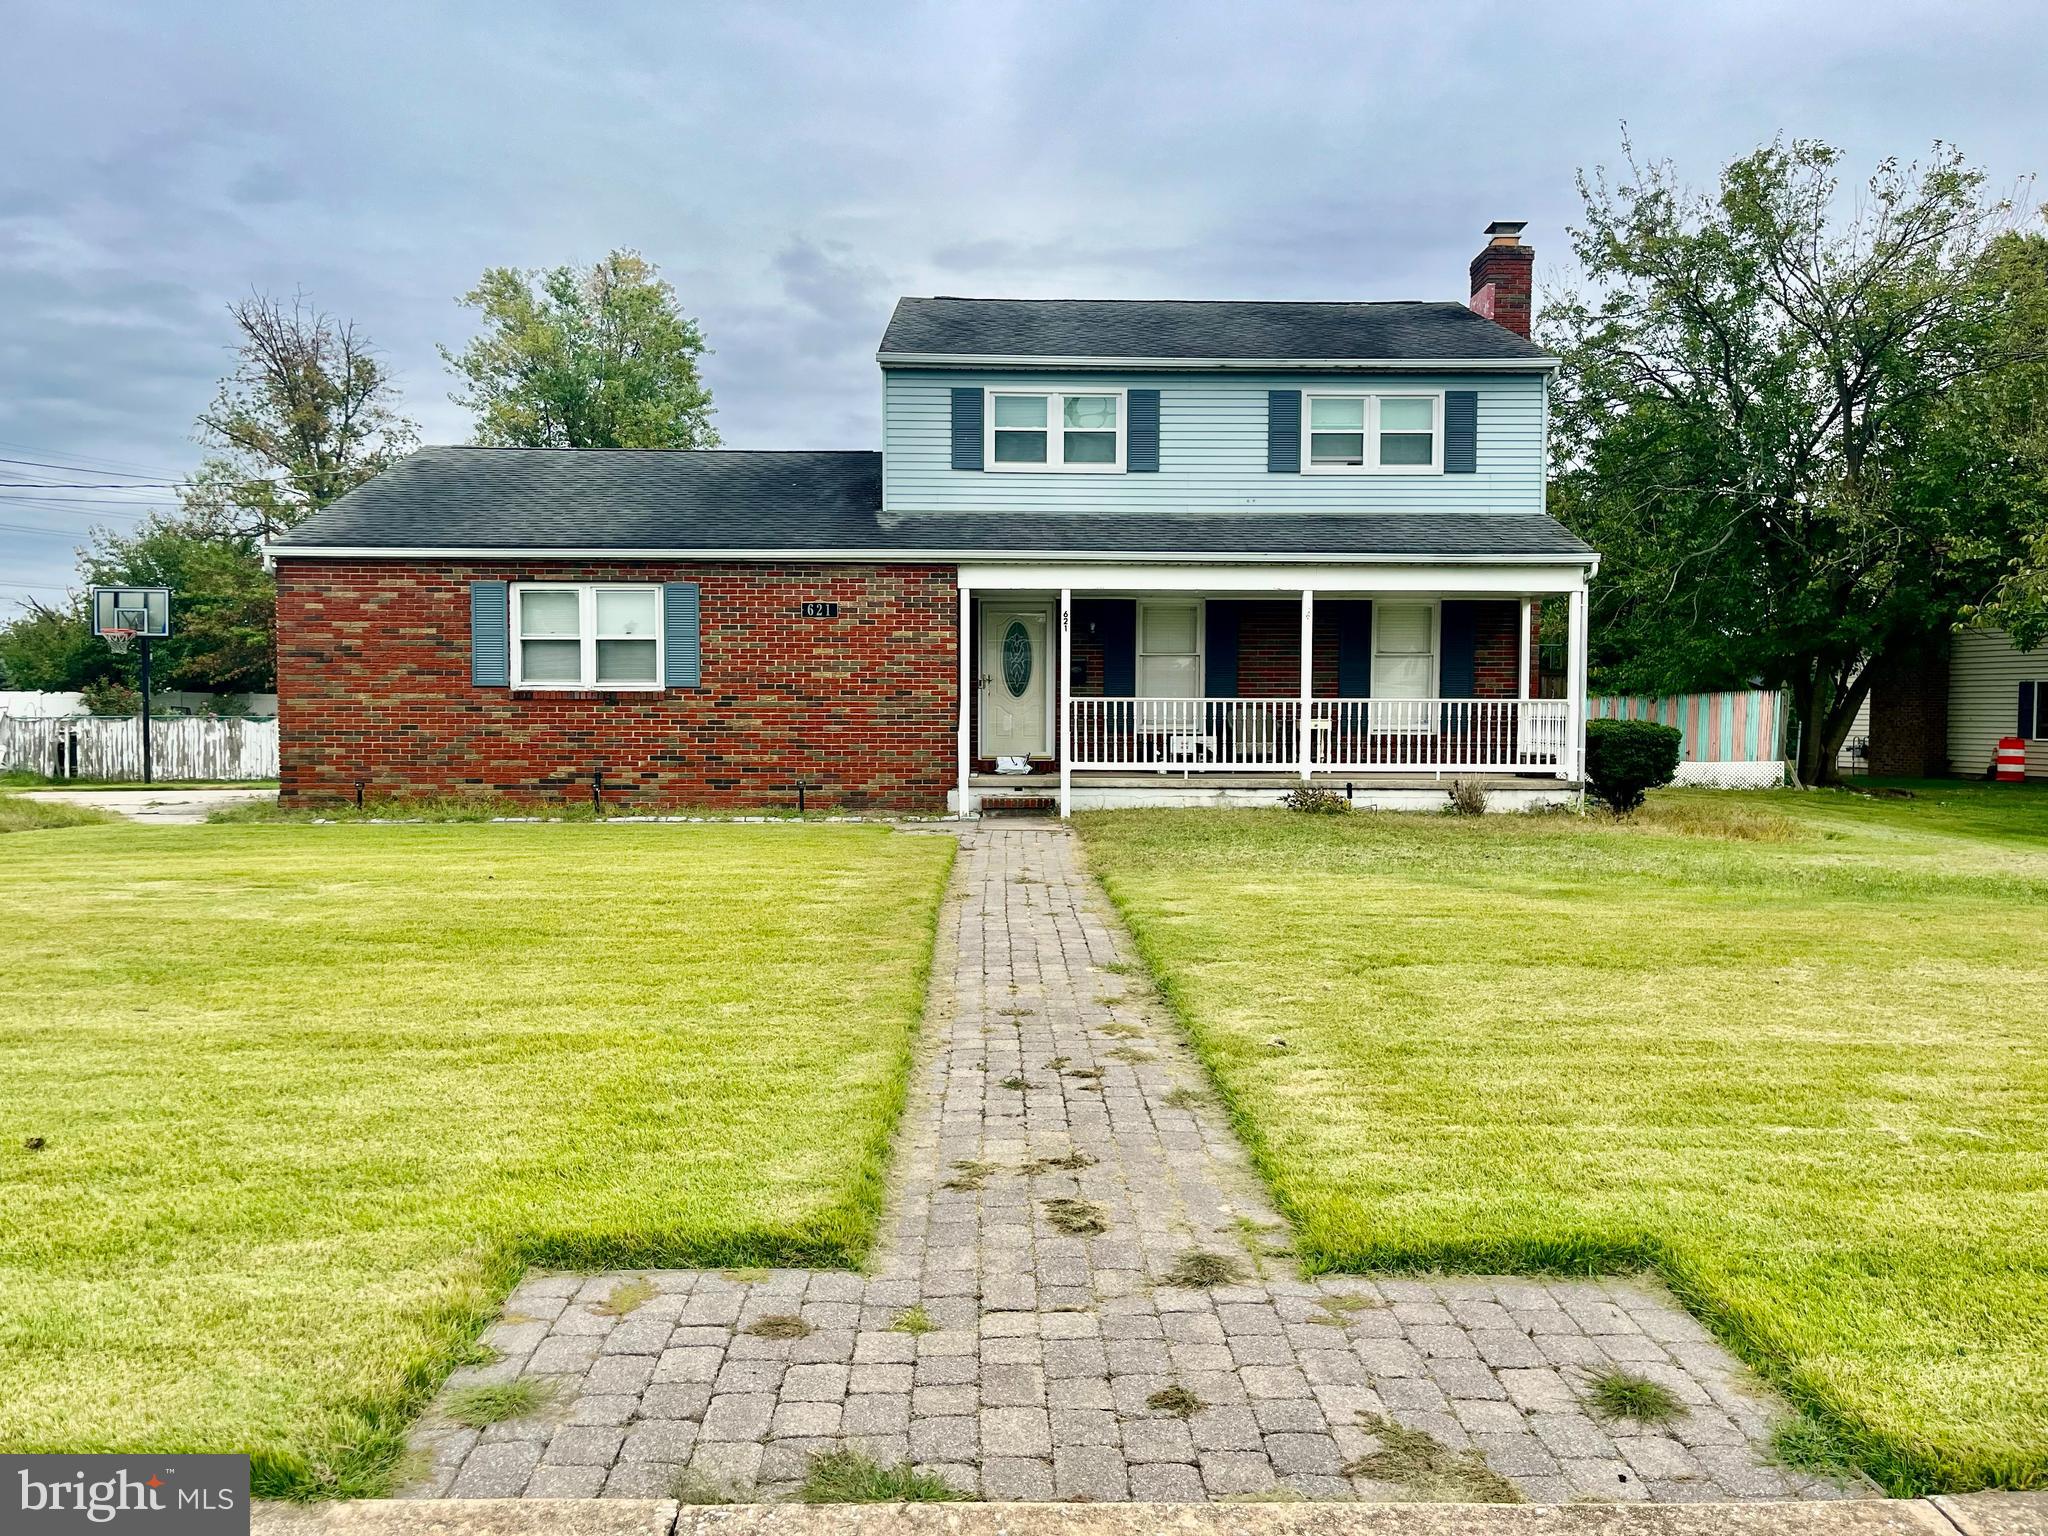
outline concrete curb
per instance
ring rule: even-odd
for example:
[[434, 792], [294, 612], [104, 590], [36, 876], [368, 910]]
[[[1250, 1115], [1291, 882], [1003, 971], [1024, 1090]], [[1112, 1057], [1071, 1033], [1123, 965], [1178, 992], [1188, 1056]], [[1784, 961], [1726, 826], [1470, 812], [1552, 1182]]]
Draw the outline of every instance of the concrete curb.
[[687, 1506], [657, 1500], [384, 1500], [297, 1506], [259, 1503], [254, 1513], [254, 1536], [1780, 1536], [2048, 1536], [2048, 1494], [1993, 1494], [1918, 1499], [1677, 1504], [1466, 1505], [1434, 1503], [1162, 1504], [1033, 1504], [987, 1503], [810, 1506], [790, 1504]]

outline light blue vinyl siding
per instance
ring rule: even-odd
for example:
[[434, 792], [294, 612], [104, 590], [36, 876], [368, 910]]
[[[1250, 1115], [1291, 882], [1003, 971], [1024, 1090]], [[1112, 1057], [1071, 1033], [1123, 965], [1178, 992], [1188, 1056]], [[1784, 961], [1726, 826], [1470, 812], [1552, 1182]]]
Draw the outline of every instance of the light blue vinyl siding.
[[[1544, 511], [1546, 380], [1540, 375], [1309, 376], [1268, 374], [1141, 374], [1025, 375], [889, 369], [885, 371], [884, 504], [889, 511], [1050, 511], [1115, 508], [1151, 511], [1273, 509], [1417, 510], [1528, 513]], [[1477, 472], [1446, 475], [1270, 475], [1266, 456], [1269, 389], [1473, 390], [1478, 394]], [[1159, 472], [1135, 474], [1042, 474], [952, 470], [951, 390], [961, 386], [1085, 388], [1092, 385], [1159, 389]]]

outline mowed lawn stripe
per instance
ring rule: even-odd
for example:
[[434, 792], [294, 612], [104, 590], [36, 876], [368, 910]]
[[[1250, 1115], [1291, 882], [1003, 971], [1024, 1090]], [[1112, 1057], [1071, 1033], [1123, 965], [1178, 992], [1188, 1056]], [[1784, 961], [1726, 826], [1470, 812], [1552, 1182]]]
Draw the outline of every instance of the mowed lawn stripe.
[[1845, 796], [1665, 796], [1636, 828], [1565, 818], [1120, 814], [1083, 818], [1091, 858], [1188, 1027], [1315, 1266], [1340, 1269], [1603, 1270], [1653, 1264], [1735, 1347], [1827, 1426], [1838, 1444], [1895, 1491], [2048, 1482], [2048, 875], [2048, 795], [1947, 786], [1899, 803]]
[[262, 1492], [379, 1492], [414, 1411], [474, 1339], [523, 1263], [606, 1266], [857, 1262], [876, 1231], [887, 1149], [902, 1103], [952, 841], [873, 828], [663, 826], [102, 827], [12, 835], [0, 860], [0, 1134], [0, 1448], [253, 1450]]

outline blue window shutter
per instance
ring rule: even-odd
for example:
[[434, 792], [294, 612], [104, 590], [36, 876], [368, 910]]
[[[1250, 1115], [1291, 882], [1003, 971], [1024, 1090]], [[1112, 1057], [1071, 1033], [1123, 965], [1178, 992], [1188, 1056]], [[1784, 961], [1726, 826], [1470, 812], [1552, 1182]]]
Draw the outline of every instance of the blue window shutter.
[[1126, 470], [1132, 473], [1157, 473], [1159, 468], [1160, 391], [1156, 389], [1132, 389], [1127, 392], [1126, 418], [1127, 437]]
[[977, 471], [983, 470], [984, 435], [983, 426], [984, 393], [980, 388], [956, 387], [951, 390], [951, 469]]
[[2021, 681], [2018, 686], [2018, 708], [2015, 734], [2021, 738], [2034, 739], [2040, 722], [2040, 688], [2036, 681]]
[[664, 686], [671, 688], [698, 688], [701, 684], [700, 604], [699, 585], [689, 582], [672, 582], [664, 584]]
[[1441, 661], [1441, 697], [1461, 699], [1476, 697], [1476, 672], [1477, 604], [1469, 601], [1446, 600], [1441, 604], [1440, 627]]
[[1444, 399], [1444, 447], [1443, 464], [1445, 473], [1475, 473], [1477, 453], [1476, 417], [1478, 392], [1467, 390], [1446, 391]]
[[[1344, 600], [1332, 603], [1337, 641], [1338, 695], [1347, 698], [1370, 698], [1372, 677], [1371, 626], [1371, 601]], [[1321, 614], [1324, 605], [1318, 603], [1317, 616]]]
[[1302, 393], [1297, 390], [1273, 390], [1268, 392], [1268, 473], [1299, 473], [1301, 468], [1301, 427]]
[[1240, 647], [1240, 616], [1238, 604], [1232, 601], [1211, 599], [1206, 604], [1204, 635], [1204, 689], [1207, 696], [1214, 698], [1233, 698], [1237, 696]]
[[471, 582], [470, 590], [471, 643], [472, 647], [471, 670], [473, 686], [504, 688], [510, 685], [509, 582], [501, 580]]
[[1132, 697], [1136, 690], [1136, 602], [1131, 599], [1112, 599], [1099, 602], [1099, 624], [1104, 663], [1103, 695], [1110, 697]]

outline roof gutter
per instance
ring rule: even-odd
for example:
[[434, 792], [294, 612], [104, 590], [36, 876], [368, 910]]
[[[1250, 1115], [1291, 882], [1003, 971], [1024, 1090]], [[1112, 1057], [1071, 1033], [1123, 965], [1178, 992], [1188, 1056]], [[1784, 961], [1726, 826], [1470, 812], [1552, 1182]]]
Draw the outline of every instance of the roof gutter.
[[1138, 357], [1117, 358], [989, 354], [934, 354], [879, 351], [875, 358], [882, 367], [1180, 371], [1215, 370], [1270, 372], [1509, 372], [1556, 372], [1562, 360], [1548, 355], [1509, 359], [1384, 358], [1156, 358]]
[[1068, 562], [1146, 564], [1299, 564], [1310, 563], [1417, 566], [1460, 565], [1598, 566], [1601, 556], [1592, 550], [1543, 554], [1258, 552], [1119, 551], [912, 549], [513, 547], [467, 546], [449, 547], [305, 545], [276, 544], [267, 549], [271, 558], [386, 560], [631, 560], [868, 563], [972, 564]]

